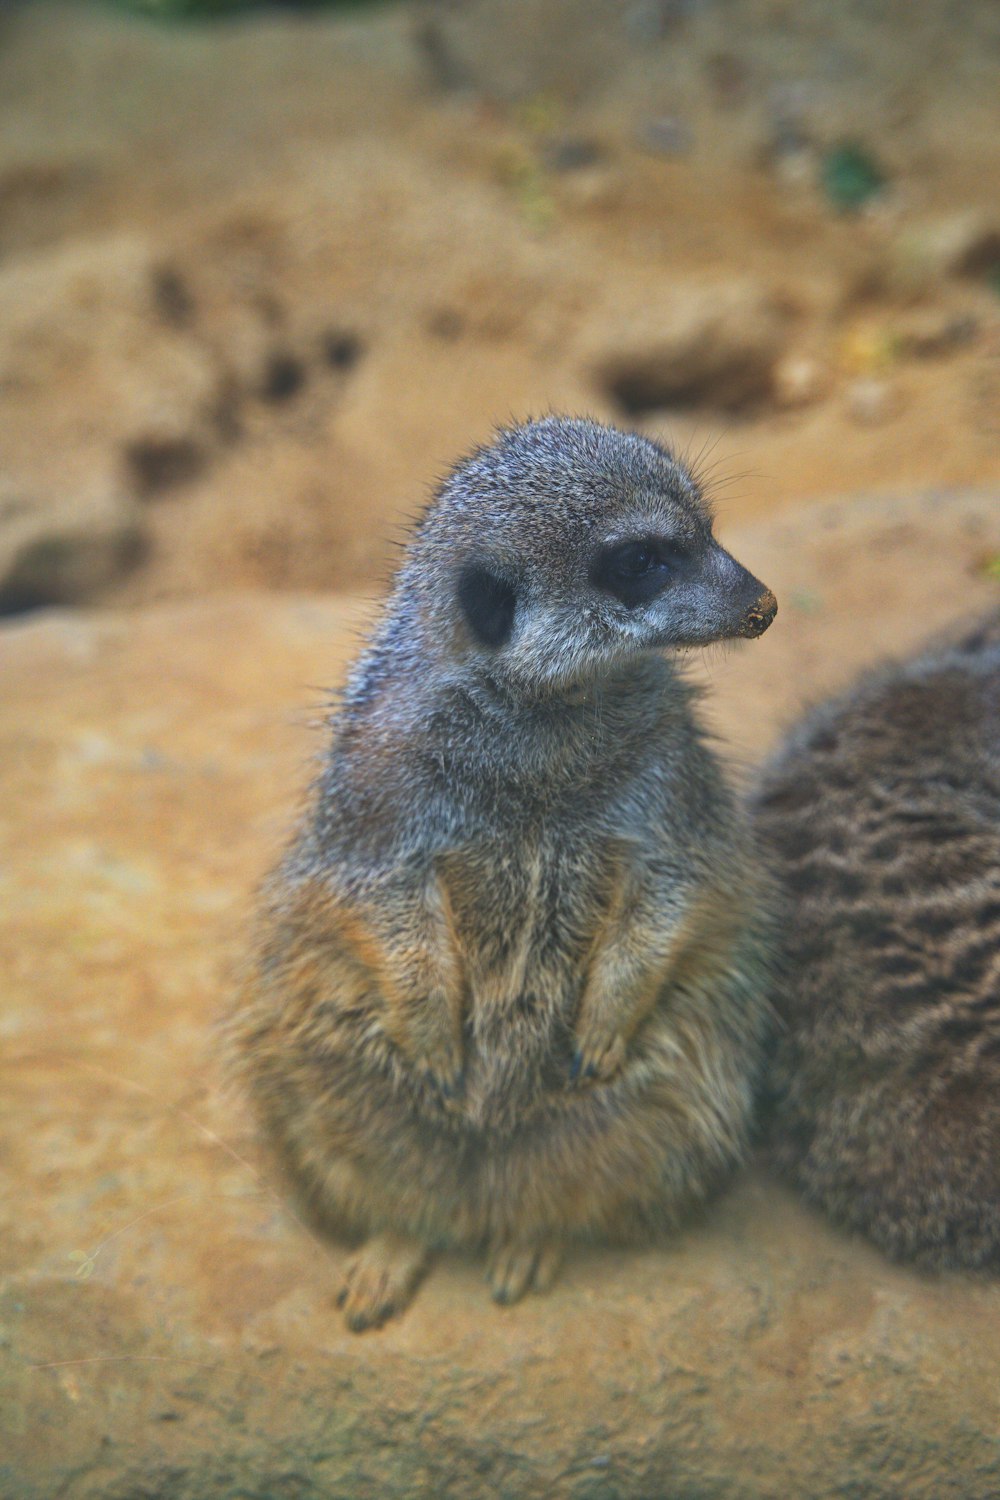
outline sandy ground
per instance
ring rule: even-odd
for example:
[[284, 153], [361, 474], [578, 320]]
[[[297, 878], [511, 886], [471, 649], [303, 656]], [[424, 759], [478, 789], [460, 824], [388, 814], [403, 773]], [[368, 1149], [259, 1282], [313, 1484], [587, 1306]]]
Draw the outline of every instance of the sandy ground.
[[[10, 1192], [0, 1193], [0, 1494], [73, 1500], [516, 1495], [594, 1500], [654, 1495], [966, 1497], [998, 1493], [995, 1357], [1000, 1291], [964, 1277], [920, 1278], [839, 1235], [754, 1172], [675, 1242], [639, 1256], [575, 1256], [552, 1294], [501, 1314], [487, 1303], [478, 1265], [447, 1257], [403, 1320], [361, 1342], [346, 1334], [330, 1302], [342, 1247], [312, 1243], [263, 1180], [249, 1122], [221, 1090], [207, 1037], [239, 956], [251, 888], [284, 839], [329, 689], [341, 676], [401, 528], [441, 468], [500, 421], [552, 408], [593, 411], [669, 437], [696, 459], [719, 506], [721, 538], [779, 594], [780, 617], [761, 642], [700, 661], [710, 718], [737, 769], [752, 766], [797, 712], [875, 659], [996, 600], [1000, 538], [999, 15], [995, 5], [916, 0], [904, 7], [765, 0], [520, 5], [474, 0], [311, 14], [267, 10], [224, 26], [158, 28], [95, 4], [0, 8], [0, 611], [0, 977]], [[837, 214], [817, 184], [824, 151], [851, 137], [878, 157], [888, 189], [860, 215]]]
[[[501, 421], [548, 409], [583, 410], [645, 426], [700, 460], [726, 517], [738, 521], [824, 495], [994, 482], [1000, 470], [1000, 177], [1000, 18], [994, 6], [919, 0], [905, 9], [833, 8], [820, 0], [637, 4], [559, 0], [519, 8], [476, 0], [313, 12], [263, 11], [227, 24], [162, 27], [97, 6], [15, 5], [0, 16], [0, 597], [9, 610], [55, 599], [129, 603], [232, 586], [337, 587], [383, 576], [399, 526], [444, 465]], [[885, 174], [886, 191], [860, 214], [838, 214], [818, 184], [824, 153], [843, 139], [861, 141]]]
[[[403, 1318], [359, 1339], [333, 1305], [346, 1247], [310, 1237], [268, 1177], [245, 1110], [220, 1087], [211, 1023], [234, 978], [253, 884], [283, 842], [317, 747], [326, 688], [340, 680], [366, 609], [355, 600], [256, 591], [237, 597], [168, 602], [132, 611], [41, 611], [7, 626], [0, 661], [0, 1083], [5, 1190], [0, 1191], [0, 1495], [18, 1500], [276, 1500], [403, 1500], [431, 1494], [446, 1500], [774, 1499], [967, 1500], [1000, 1492], [996, 1426], [1000, 1283], [962, 1275], [920, 1276], [833, 1229], [758, 1170], [745, 1173], [699, 1221], [646, 1252], [574, 1251], [551, 1293], [503, 1310], [490, 1303], [482, 1265], [472, 1257], [443, 1256]], [[706, 709], [738, 765], [753, 764], [807, 699], [834, 690], [877, 652], [909, 649], [927, 632], [996, 600], [996, 587], [969, 570], [985, 538], [1000, 546], [997, 512], [986, 497], [957, 493], [814, 507], [730, 530], [732, 548], [771, 581], [787, 604], [766, 636], [698, 663], [709, 690]], [[850, 532], [857, 564], [847, 573], [837, 552]]]

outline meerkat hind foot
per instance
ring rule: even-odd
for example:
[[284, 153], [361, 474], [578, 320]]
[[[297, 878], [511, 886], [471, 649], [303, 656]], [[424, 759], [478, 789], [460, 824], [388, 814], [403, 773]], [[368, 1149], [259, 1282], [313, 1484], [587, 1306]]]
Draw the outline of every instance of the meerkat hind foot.
[[353, 1333], [379, 1327], [406, 1308], [430, 1262], [431, 1252], [422, 1242], [406, 1236], [388, 1232], [375, 1235], [364, 1243], [347, 1266], [343, 1284], [337, 1298], [337, 1305], [343, 1310], [347, 1326]]
[[558, 1240], [506, 1240], [495, 1243], [489, 1253], [488, 1276], [492, 1297], [498, 1304], [509, 1305], [519, 1300], [529, 1289], [541, 1293], [548, 1290], [555, 1279], [563, 1259], [563, 1247]]

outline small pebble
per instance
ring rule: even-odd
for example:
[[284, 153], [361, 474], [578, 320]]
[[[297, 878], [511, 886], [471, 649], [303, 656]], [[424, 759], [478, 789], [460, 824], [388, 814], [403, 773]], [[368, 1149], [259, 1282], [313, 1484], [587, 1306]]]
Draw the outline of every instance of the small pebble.
[[802, 149], [813, 142], [808, 122], [809, 115], [813, 102], [812, 92], [804, 82], [796, 81], [779, 84], [769, 90], [766, 102], [770, 135], [773, 148], [777, 153], [792, 152]]
[[734, 109], [742, 105], [747, 97], [749, 85], [749, 71], [745, 62], [736, 54], [729, 52], [715, 52], [707, 58], [704, 65], [705, 74], [717, 106], [724, 109]]
[[846, 391], [847, 411], [852, 420], [860, 425], [871, 426], [880, 425], [893, 415], [897, 405], [892, 387], [888, 381], [872, 376], [862, 376], [852, 381]]
[[697, 7], [698, 0], [637, 0], [626, 12], [625, 23], [627, 33], [633, 45], [641, 46], [662, 39], [689, 16]]
[[839, 362], [846, 373], [859, 376], [870, 376], [886, 371], [897, 361], [899, 353], [898, 342], [892, 329], [876, 321], [862, 320], [849, 327], [840, 340], [838, 350]]
[[886, 185], [886, 173], [868, 149], [858, 142], [844, 141], [827, 150], [821, 161], [820, 182], [827, 199], [836, 210], [847, 213], [858, 211], [883, 192]]
[[814, 180], [818, 170], [818, 157], [809, 126], [809, 114], [812, 104], [812, 93], [804, 83], [792, 82], [775, 86], [769, 91], [766, 102], [767, 122], [767, 136], [762, 152], [763, 163], [790, 185], [800, 185]]
[[780, 360], [774, 370], [774, 396], [779, 405], [788, 408], [802, 407], [819, 399], [825, 392], [827, 383], [824, 368], [817, 359], [806, 355], [790, 354]]
[[350, 330], [329, 329], [323, 334], [321, 343], [324, 360], [331, 368], [343, 371], [349, 370], [357, 364], [363, 352], [363, 345], [359, 336]]
[[657, 155], [676, 156], [687, 154], [691, 150], [693, 143], [693, 134], [690, 127], [683, 121], [673, 116], [661, 116], [644, 123], [639, 132], [639, 144], [647, 151]]
[[541, 155], [543, 164], [548, 170], [558, 173], [572, 172], [590, 167], [600, 161], [602, 154], [601, 147], [594, 141], [581, 138], [565, 137], [547, 140], [542, 147]]

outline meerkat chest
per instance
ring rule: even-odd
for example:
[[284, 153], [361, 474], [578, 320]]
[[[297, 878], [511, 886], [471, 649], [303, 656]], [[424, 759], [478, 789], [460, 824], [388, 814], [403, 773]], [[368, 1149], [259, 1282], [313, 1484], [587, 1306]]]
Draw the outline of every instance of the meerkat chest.
[[450, 890], [457, 940], [473, 1006], [484, 1010], [557, 1011], [573, 1001], [591, 947], [599, 901], [601, 861], [600, 848], [584, 848], [569, 842], [528, 842], [501, 852], [486, 846], [473, 849], [463, 856]]

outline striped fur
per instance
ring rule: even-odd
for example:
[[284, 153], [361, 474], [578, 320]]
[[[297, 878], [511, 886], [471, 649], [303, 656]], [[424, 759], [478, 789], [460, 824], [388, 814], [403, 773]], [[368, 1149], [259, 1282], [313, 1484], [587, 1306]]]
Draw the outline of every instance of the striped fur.
[[865, 679], [852, 693], [808, 718], [768, 768], [755, 797], [754, 815], [759, 836], [776, 857], [788, 905], [788, 967], [779, 1002], [785, 1027], [771, 1073], [770, 1138], [774, 1161], [805, 1194], [842, 1224], [864, 1231], [891, 1255], [930, 1266], [1000, 1267], [1000, 614], [956, 641]]

